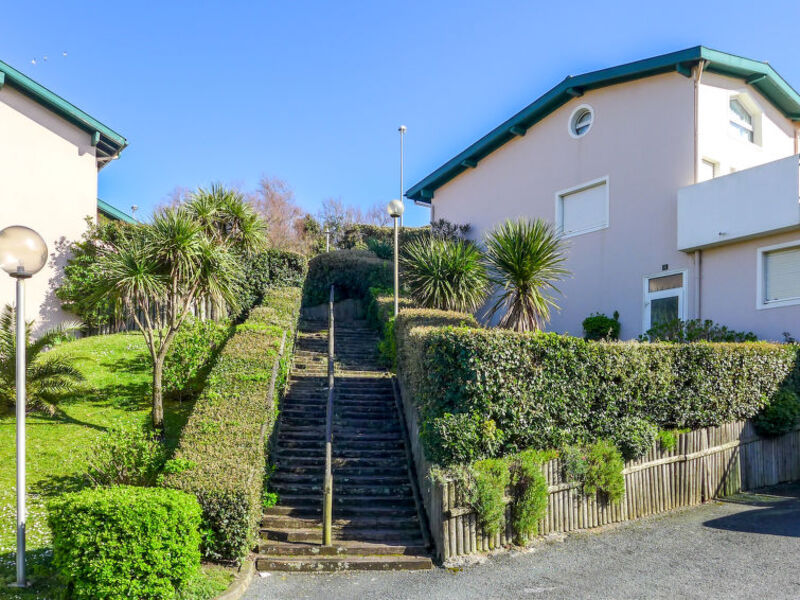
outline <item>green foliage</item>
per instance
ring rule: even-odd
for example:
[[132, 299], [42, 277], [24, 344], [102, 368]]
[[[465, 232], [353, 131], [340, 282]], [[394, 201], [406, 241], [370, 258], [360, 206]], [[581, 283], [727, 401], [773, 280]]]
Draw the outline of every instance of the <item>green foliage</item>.
[[640, 458], [653, 448], [654, 442], [658, 439], [659, 427], [648, 419], [633, 415], [626, 415], [613, 420], [607, 430], [607, 436], [616, 446], [626, 460]]
[[[378, 347], [382, 362], [388, 367], [393, 368], [396, 364], [396, 337], [394, 331], [394, 298], [392, 289], [374, 287], [369, 289], [365, 309], [367, 323], [376, 330], [380, 335]], [[415, 303], [410, 299], [400, 296], [397, 301], [399, 310], [416, 307]]]
[[512, 519], [512, 527], [515, 534], [517, 543], [524, 544], [531, 536], [535, 536], [538, 532], [538, 522], [545, 516], [549, 498], [547, 481], [542, 471], [542, 464], [552, 458], [554, 454], [530, 449], [522, 452], [515, 456], [511, 463]]
[[[265, 459], [265, 431], [271, 431], [275, 419], [277, 396], [284, 380], [291, 354], [291, 347], [299, 311], [300, 290], [296, 288], [269, 288], [265, 294], [263, 304], [252, 310], [246, 322], [238, 326], [222, 350], [208, 377], [207, 382], [183, 431], [176, 459], [191, 461], [195, 466], [166, 477], [164, 484], [196, 494], [203, 511], [203, 553], [207, 559], [238, 561], [249, 551], [261, 510]], [[274, 397], [269, 397], [271, 374], [285, 330], [287, 347], [282, 359]]]
[[715, 323], [711, 320], [702, 321], [698, 319], [683, 321], [679, 319], [675, 319], [657, 325], [647, 331], [644, 335], [640, 336], [640, 341], [656, 341], [686, 343], [702, 341], [713, 342], [757, 342], [757, 336], [751, 332], [742, 332], [730, 330], [726, 327]]
[[586, 447], [566, 446], [561, 453], [561, 460], [565, 479], [578, 482], [584, 494], [591, 495], [602, 493], [612, 502], [617, 502], [622, 498], [625, 492], [625, 482], [622, 472], [624, 465], [621, 454], [611, 441], [601, 439]]
[[266, 289], [270, 287], [299, 287], [303, 285], [308, 269], [308, 259], [301, 254], [288, 250], [272, 248], [240, 257], [243, 266], [244, 276], [238, 293], [240, 300], [240, 314], [245, 318], [249, 310], [261, 303]]
[[164, 393], [169, 397], [181, 399], [194, 396], [202, 386], [211, 363], [230, 333], [230, 325], [226, 322], [188, 318], [179, 328], [167, 354], [163, 374], [163, 383]]
[[594, 313], [585, 319], [582, 323], [584, 334], [584, 339], [591, 340], [615, 340], [619, 339], [621, 324], [619, 320], [619, 313], [615, 311], [612, 318], [600, 313]]
[[[429, 226], [415, 228], [411, 227], [399, 227], [399, 245], [401, 249], [413, 242], [420, 240], [429, 240], [434, 238], [454, 241], [464, 239], [470, 230], [470, 226], [452, 223], [444, 219], [439, 219]], [[354, 249], [361, 247], [369, 248], [370, 240], [374, 240], [385, 247], [393, 248], [393, 226], [379, 226], [358, 223], [347, 226], [340, 237], [338, 247], [342, 249]]]
[[760, 435], [771, 437], [781, 435], [789, 432], [796, 426], [800, 417], [800, 399], [795, 391], [785, 388], [778, 391], [769, 402], [754, 419], [754, 426]]
[[[763, 343], [733, 344], [604, 343], [551, 334], [449, 327], [464, 319], [446, 312], [412, 310], [402, 311], [395, 324], [398, 372], [407, 394], [419, 412], [425, 450], [429, 460], [446, 465], [471, 459], [513, 454], [527, 448], [546, 449], [598, 439], [609, 435], [610, 424], [627, 416], [643, 419], [665, 429], [680, 427], [698, 428], [753, 417], [780, 388], [800, 389], [800, 348], [792, 345]], [[484, 439], [480, 428], [468, 424], [477, 422], [476, 416], [497, 424], [490, 439]]]
[[466, 312], [475, 310], [484, 302], [488, 288], [488, 281], [480, 250], [471, 242], [443, 240], [434, 238], [430, 240], [417, 240], [404, 247], [402, 260], [405, 285], [409, 288], [411, 296], [421, 307]]
[[199, 542], [200, 508], [195, 497], [178, 491], [157, 488], [113, 487], [86, 490], [65, 495], [49, 504], [49, 523], [53, 533], [53, 564], [59, 575], [68, 597], [78, 599], [177, 599], [180, 588], [197, 574], [200, 561]]
[[366, 245], [367, 249], [374, 253], [379, 258], [386, 260], [391, 260], [393, 257], [393, 244], [386, 241], [374, 238], [367, 238]]
[[[65, 356], [47, 356], [45, 350], [71, 337], [73, 332], [79, 328], [78, 324], [64, 324], [58, 327], [41, 333], [36, 340], [31, 340], [33, 321], [25, 323], [26, 369], [26, 408], [55, 414], [58, 403], [65, 395], [76, 391], [84, 377]], [[13, 409], [16, 405], [16, 311], [9, 305], [5, 305], [0, 316], [0, 409]]]
[[691, 430], [688, 428], [674, 428], [672, 429], [660, 429], [657, 435], [657, 439], [662, 449], [669, 451], [674, 449], [677, 444], [677, 436], [683, 434], [687, 433]]
[[308, 274], [303, 287], [303, 302], [307, 307], [328, 302], [330, 285], [335, 284], [336, 300], [351, 298], [365, 300], [371, 287], [391, 288], [393, 284], [393, 273], [391, 263], [377, 257], [371, 252], [364, 250], [340, 250], [318, 255], [309, 261]]
[[502, 529], [505, 519], [505, 490], [509, 486], [511, 478], [507, 461], [503, 459], [485, 459], [474, 463], [469, 471], [470, 475], [467, 481], [467, 500], [477, 513], [479, 522], [485, 533], [492, 536]]
[[125, 485], [130, 486], [154, 486], [158, 483], [159, 477], [167, 458], [166, 448], [154, 431], [135, 423], [127, 423], [113, 426], [91, 446], [87, 459], [89, 466], [87, 477], [93, 486]]
[[549, 321], [551, 308], [558, 308], [552, 293], [558, 293], [555, 282], [570, 274], [563, 266], [566, 256], [561, 238], [550, 224], [541, 219], [532, 220], [520, 219], [516, 221], [507, 221], [490, 232], [486, 240], [486, 258], [490, 271], [490, 280], [499, 290], [499, 294], [488, 315], [489, 319], [496, 314], [501, 314], [500, 326], [517, 331], [539, 331]]

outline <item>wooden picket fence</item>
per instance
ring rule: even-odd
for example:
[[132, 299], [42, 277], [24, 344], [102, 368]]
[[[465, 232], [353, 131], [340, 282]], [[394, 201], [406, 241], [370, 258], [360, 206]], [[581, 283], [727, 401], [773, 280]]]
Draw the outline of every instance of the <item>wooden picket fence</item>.
[[[736, 422], [696, 430], [677, 436], [677, 445], [671, 450], [661, 449], [657, 444], [642, 458], [625, 463], [625, 497], [618, 503], [607, 502], [601, 495], [584, 496], [575, 483], [563, 480], [561, 463], [557, 458], [544, 464], [543, 470], [549, 485], [549, 502], [545, 516], [539, 523], [539, 534], [562, 533], [630, 520], [679, 508], [698, 505], [714, 498], [789, 481], [800, 480], [800, 428], [776, 438], [762, 438], [756, 434], [751, 422]], [[486, 535], [481, 528], [474, 510], [468, 506], [457, 483], [451, 480], [434, 480], [428, 475], [432, 466], [425, 460], [419, 440], [416, 412], [403, 393], [403, 405], [422, 496], [439, 560], [486, 551], [514, 542], [509, 504], [506, 509], [506, 529], [493, 536]]]

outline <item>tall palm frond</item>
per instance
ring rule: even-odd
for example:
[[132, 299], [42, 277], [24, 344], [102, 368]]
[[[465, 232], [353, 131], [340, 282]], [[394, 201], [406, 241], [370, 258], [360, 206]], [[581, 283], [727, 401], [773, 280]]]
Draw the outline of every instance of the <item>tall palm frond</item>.
[[490, 272], [490, 280], [499, 289], [499, 296], [487, 315], [491, 319], [496, 313], [501, 313], [500, 326], [518, 331], [540, 331], [549, 320], [551, 309], [559, 309], [552, 292], [561, 293], [554, 283], [570, 274], [563, 266], [566, 257], [562, 243], [552, 226], [540, 219], [532, 220], [522, 219], [515, 221], [507, 221], [497, 227], [487, 236], [485, 253]]
[[213, 183], [210, 189], [200, 188], [192, 194], [183, 207], [195, 222], [199, 224], [210, 239], [230, 246], [245, 254], [250, 254], [266, 247], [266, 224], [239, 191]]

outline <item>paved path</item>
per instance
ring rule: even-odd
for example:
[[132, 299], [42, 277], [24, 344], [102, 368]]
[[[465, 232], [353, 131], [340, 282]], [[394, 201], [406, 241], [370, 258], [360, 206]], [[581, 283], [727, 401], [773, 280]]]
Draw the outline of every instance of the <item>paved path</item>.
[[309, 575], [272, 573], [268, 578], [256, 577], [244, 600], [287, 599], [337, 600], [342, 599], [460, 599], [469, 600], [563, 598], [700, 598], [707, 599], [730, 598], [800, 599], [800, 485], [772, 489], [770, 495], [741, 495], [732, 502], [719, 502], [619, 526], [602, 532], [575, 534], [560, 542], [542, 542], [529, 551], [498, 554], [482, 563], [458, 570], [440, 568], [430, 572], [348, 573]]

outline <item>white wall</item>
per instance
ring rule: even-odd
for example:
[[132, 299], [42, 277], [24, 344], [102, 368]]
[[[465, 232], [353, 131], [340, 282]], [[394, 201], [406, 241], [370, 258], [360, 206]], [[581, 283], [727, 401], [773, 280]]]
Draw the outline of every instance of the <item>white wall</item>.
[[[95, 153], [89, 134], [65, 121], [7, 85], [0, 89], [0, 229], [10, 225], [25, 225], [39, 232], [47, 243], [51, 258], [44, 269], [26, 283], [26, 316], [37, 320], [37, 327], [50, 327], [66, 319], [75, 319], [62, 311], [53, 291], [66, 259], [62, 247], [64, 243], [78, 240], [86, 227], [85, 216], [96, 216], [97, 172]], [[0, 277], [0, 305], [15, 302], [14, 281], [3, 273]]]

